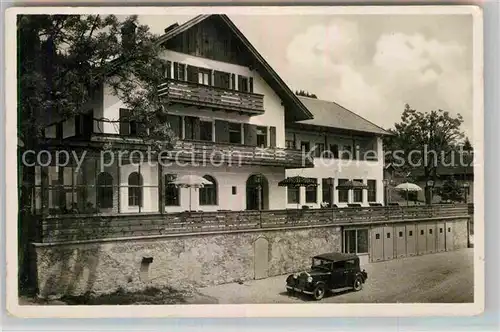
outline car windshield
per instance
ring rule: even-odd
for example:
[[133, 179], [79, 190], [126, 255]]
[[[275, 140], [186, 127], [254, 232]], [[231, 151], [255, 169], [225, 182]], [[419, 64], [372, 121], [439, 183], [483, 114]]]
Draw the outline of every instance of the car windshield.
[[326, 260], [315, 258], [313, 258], [312, 263], [312, 268], [322, 269], [326, 270], [330, 270], [332, 262]]

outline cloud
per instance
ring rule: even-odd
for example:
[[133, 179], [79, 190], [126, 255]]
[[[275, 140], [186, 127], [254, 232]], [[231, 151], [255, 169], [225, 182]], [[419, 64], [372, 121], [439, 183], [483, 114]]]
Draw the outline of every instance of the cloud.
[[412, 33], [383, 33], [373, 36], [361, 29], [357, 23], [344, 19], [335, 19], [328, 24], [312, 26], [298, 35], [289, 43], [286, 53], [286, 59], [290, 67], [288, 73], [294, 73], [291, 82], [300, 82], [303, 86], [292, 87], [296, 89], [306, 89], [324, 99], [335, 101], [381, 126], [390, 127], [399, 119], [405, 103], [421, 111], [427, 111], [438, 108], [447, 110], [451, 113], [461, 113], [466, 121], [464, 129], [471, 135], [472, 129], [472, 80], [466, 47], [453, 40], [437, 40], [416, 31]]

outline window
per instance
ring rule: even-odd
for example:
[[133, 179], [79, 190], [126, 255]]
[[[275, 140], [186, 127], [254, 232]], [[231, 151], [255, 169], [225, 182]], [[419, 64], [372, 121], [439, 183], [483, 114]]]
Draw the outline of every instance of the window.
[[253, 92], [253, 79], [250, 77], [246, 77], [239, 75], [238, 76], [238, 90], [244, 92]]
[[353, 158], [352, 147], [351, 145], [343, 145], [341, 153], [341, 159], [351, 159]]
[[208, 175], [206, 175], [202, 177], [212, 183], [210, 184], [205, 185], [201, 188], [199, 188], [199, 204], [202, 205], [217, 205], [217, 184], [216, 180], [212, 177]]
[[448, 232], [451, 232], [451, 228], [448, 228]]
[[333, 158], [338, 159], [339, 157], [339, 148], [337, 144], [331, 144], [330, 146], [330, 150], [333, 156]]
[[420, 233], [422, 235], [424, 235], [424, 230], [421, 230]]
[[230, 143], [241, 144], [242, 142], [242, 127], [240, 123], [229, 123], [229, 141]]
[[293, 140], [286, 140], [286, 148], [289, 149], [296, 149], [295, 145], [295, 141]]
[[296, 187], [288, 187], [287, 190], [287, 194], [288, 204], [299, 204], [300, 200], [300, 188]]
[[442, 233], [443, 233], [443, 227], [442, 229], [441, 227], [439, 232]]
[[409, 234], [410, 237], [411, 235], [412, 237], [413, 233], [410, 229]]
[[429, 234], [432, 234], [433, 233], [431, 228], [430, 230], [429, 228]]
[[236, 186], [232, 186], [232, 195], [236, 195], [237, 193], [237, 187]]
[[377, 233], [375, 236], [375, 239], [378, 239], [376, 240], [380, 239], [380, 234]]
[[267, 127], [257, 127], [257, 146], [260, 147], [267, 147]]
[[391, 238], [391, 233], [388, 232], [387, 234], [387, 238]]
[[376, 188], [376, 180], [367, 180], [368, 190], [368, 202], [375, 202], [377, 201]]
[[315, 186], [310, 186], [306, 187], [306, 203], [317, 203], [317, 187]]
[[[368, 229], [357, 229], [353, 230], [344, 230], [344, 252], [357, 254], [362, 253], [368, 253]], [[375, 239], [380, 239], [380, 234], [375, 234]]]
[[301, 143], [301, 148], [302, 152], [308, 153], [310, 150], [310, 146], [309, 142], [303, 141]]
[[323, 152], [324, 152], [325, 147], [324, 143], [316, 143], [315, 146], [315, 156], [317, 157], [321, 157]]
[[200, 140], [207, 141], [213, 141], [213, 122], [209, 121], [200, 121]]
[[98, 208], [113, 208], [113, 179], [110, 174], [106, 172], [98, 173], [97, 180], [97, 202]]
[[[353, 201], [357, 203], [359, 203], [363, 202], [363, 189], [353, 189]], [[353, 180], [361, 183], [363, 183], [363, 180], [359, 179], [358, 179]]]
[[180, 206], [180, 188], [179, 188], [172, 184], [172, 180], [173, 182], [177, 176], [173, 174], [166, 174], [164, 178], [165, 178], [165, 206]]
[[326, 202], [330, 203], [334, 200], [332, 200], [331, 189], [330, 181], [333, 181], [333, 179], [322, 179], [322, 202]]
[[228, 89], [230, 88], [230, 74], [226, 72], [216, 71], [214, 71], [214, 80], [213, 84], [216, 88], [217, 87]]
[[142, 206], [142, 189], [143, 182], [142, 177], [138, 172], [134, 172], [129, 175], [128, 180], [128, 200], [129, 206]]
[[184, 119], [184, 135], [185, 139], [195, 139], [196, 137], [195, 131], [196, 126], [197, 118], [188, 116], [185, 116]]
[[207, 85], [211, 85], [211, 82], [212, 74], [211, 70], [200, 68], [198, 70], [198, 83], [201, 84]]
[[185, 72], [185, 68], [186, 68], [185, 64], [175, 63], [174, 64], [174, 79], [185, 81], [186, 79]]
[[[347, 189], [339, 189], [338, 192], [339, 197], [339, 202], [343, 203], [347, 203], [348, 202], [348, 198], [349, 192]], [[339, 179], [338, 182], [339, 185], [341, 185], [348, 181], [348, 179]]]
[[403, 232], [400, 231], [399, 233], [399, 237], [403, 237]]

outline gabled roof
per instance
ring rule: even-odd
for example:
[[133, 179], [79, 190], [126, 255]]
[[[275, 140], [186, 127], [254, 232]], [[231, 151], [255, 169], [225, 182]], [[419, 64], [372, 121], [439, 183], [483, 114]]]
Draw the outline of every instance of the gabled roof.
[[159, 38], [158, 43], [162, 44], [183, 32], [198, 24], [208, 18], [216, 15], [227, 27], [234, 35], [247, 49], [254, 58], [257, 65], [261, 68], [258, 68], [261, 75], [269, 86], [271, 86], [277, 94], [282, 100], [285, 106], [287, 106], [293, 111], [293, 121], [312, 119], [313, 117], [310, 111], [299, 99], [265, 60], [230, 19], [226, 15], [220, 14], [212, 14], [208, 15], [199, 15], [181, 25], [173, 28]]
[[327, 127], [345, 130], [382, 135], [392, 135], [391, 133], [376, 125], [362, 117], [334, 102], [300, 96], [299, 98], [312, 114], [314, 118], [297, 122], [300, 124]]

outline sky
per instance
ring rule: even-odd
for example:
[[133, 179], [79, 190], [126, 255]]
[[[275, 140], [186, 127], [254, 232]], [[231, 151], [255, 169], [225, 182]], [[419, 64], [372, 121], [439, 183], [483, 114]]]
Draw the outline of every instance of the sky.
[[[464, 117], [463, 131], [472, 138], [472, 15], [308, 15], [270, 16], [230, 15], [229, 17], [293, 91], [304, 90], [315, 94], [321, 99], [334, 101], [384, 128], [393, 128], [395, 122], [399, 122], [405, 103], [422, 112], [440, 109], [447, 111], [454, 115], [460, 114]], [[192, 16], [162, 16], [148, 15], [139, 17], [139, 22], [149, 26], [152, 32], [162, 34], [165, 28], [175, 22], [182, 24]]]

